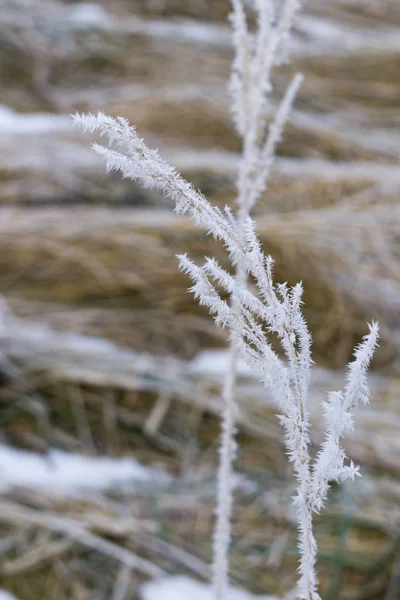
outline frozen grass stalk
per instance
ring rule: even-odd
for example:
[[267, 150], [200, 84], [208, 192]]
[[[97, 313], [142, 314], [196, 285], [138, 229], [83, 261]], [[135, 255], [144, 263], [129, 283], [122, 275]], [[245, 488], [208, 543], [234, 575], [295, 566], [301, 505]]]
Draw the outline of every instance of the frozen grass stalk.
[[[230, 82], [231, 110], [237, 132], [242, 141], [242, 155], [237, 182], [236, 217], [239, 231], [243, 228], [245, 221], [267, 184], [277, 145], [302, 78], [298, 74], [288, 89], [277, 112], [272, 120], [265, 118], [270, 112], [268, 101], [272, 88], [271, 75], [274, 64], [278, 61], [278, 52], [284, 36], [288, 34], [298, 3], [286, 2], [277, 25], [273, 27], [274, 13], [271, 0], [255, 0], [257, 24], [254, 42], [249, 34], [246, 16], [242, 0], [232, 0], [232, 12], [230, 18], [232, 24], [234, 55]], [[213, 572], [213, 600], [224, 600], [227, 596], [229, 580], [229, 552], [232, 508], [233, 504], [232, 475], [236, 450], [235, 435], [235, 424], [236, 402], [235, 395], [239, 352], [231, 339], [229, 362], [223, 388], [222, 430], [219, 467], [217, 481], [217, 504], [213, 546], [214, 551]], [[247, 271], [243, 260], [239, 257], [235, 269], [235, 279], [241, 285], [247, 287]], [[233, 295], [231, 299], [232, 310], [240, 317], [240, 306]]]
[[[348, 462], [340, 441], [353, 429], [353, 407], [368, 401], [367, 370], [378, 341], [378, 326], [373, 322], [363, 341], [355, 350], [354, 360], [349, 366], [346, 386], [342, 391], [330, 393], [323, 407], [326, 424], [324, 441], [315, 459], [310, 456], [310, 426], [307, 403], [311, 364], [311, 338], [302, 313], [302, 285], [291, 287], [273, 282], [273, 258], [264, 255], [250, 213], [254, 205], [266, 188], [276, 149], [302, 79], [301, 75], [294, 76], [276, 112], [269, 104], [272, 69], [287, 57], [287, 41], [295, 15], [300, 5], [299, 0], [287, 0], [276, 20], [271, 1], [255, 0], [257, 26], [254, 36], [249, 33], [242, 0], [232, 0], [233, 11], [231, 16], [235, 54], [230, 85], [232, 112], [236, 128], [242, 139], [243, 151], [237, 180], [237, 203], [235, 215], [228, 206], [221, 210], [213, 206], [138, 136], [134, 127], [121, 117], [114, 119], [103, 114], [75, 115], [75, 121], [84, 131], [97, 132], [108, 140], [107, 146], [93, 144], [94, 150], [104, 158], [108, 170], [116, 170], [147, 187], [159, 190], [174, 201], [177, 214], [186, 214], [224, 244], [235, 270], [234, 276], [227, 272], [212, 258], [206, 258], [202, 266], [193, 263], [185, 254], [179, 257], [180, 268], [189, 274], [193, 284], [190, 290], [215, 318], [217, 324], [228, 329], [230, 341], [230, 359], [223, 390], [222, 438], [218, 476], [217, 515], [214, 535], [213, 600], [229, 600], [228, 561], [232, 506], [232, 465], [235, 455], [235, 392], [238, 356], [243, 356], [275, 398], [279, 406], [287, 453], [298, 482], [295, 503], [298, 527], [298, 543], [300, 555], [297, 597], [302, 600], [319, 600], [315, 565], [317, 548], [313, 532], [313, 514], [320, 511], [326, 500], [331, 481], [339, 481], [357, 476], [359, 468]], [[270, 336], [278, 336], [284, 356], [278, 356], [271, 346]], [[249, 275], [255, 280], [256, 288], [253, 293], [247, 285]], [[222, 296], [232, 298], [229, 303]]]

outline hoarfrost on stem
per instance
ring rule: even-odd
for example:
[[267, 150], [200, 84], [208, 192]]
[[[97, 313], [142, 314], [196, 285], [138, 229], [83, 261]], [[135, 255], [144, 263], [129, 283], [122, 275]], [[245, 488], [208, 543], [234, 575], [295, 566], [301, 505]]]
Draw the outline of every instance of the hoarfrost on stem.
[[[276, 24], [272, 2], [256, 0], [257, 29], [254, 38], [249, 34], [243, 0], [232, 0], [233, 11], [231, 17], [235, 52], [230, 85], [232, 113], [237, 130], [243, 141], [243, 152], [237, 180], [237, 209], [235, 215], [228, 206], [222, 210], [212, 205], [139, 137], [134, 127], [121, 117], [115, 119], [102, 114], [74, 115], [75, 123], [85, 131], [96, 132], [107, 139], [107, 147], [95, 143], [92, 148], [104, 158], [108, 170], [115, 170], [147, 187], [159, 190], [174, 201], [176, 213], [185, 214], [223, 243], [236, 270], [234, 275], [223, 269], [214, 258], [206, 258], [203, 265], [197, 265], [185, 254], [179, 257], [179, 266], [192, 280], [191, 291], [203, 306], [207, 307], [219, 326], [226, 327], [231, 341], [230, 360], [223, 391], [224, 408], [217, 499], [217, 519], [214, 537], [214, 568], [213, 599], [223, 600], [228, 594], [228, 557], [232, 503], [232, 464], [236, 450], [234, 438], [236, 405], [234, 396], [238, 357], [242, 356], [257, 373], [265, 386], [271, 389], [279, 405], [287, 452], [298, 482], [295, 504], [298, 526], [298, 542], [300, 554], [297, 596], [303, 600], [318, 600], [316, 562], [317, 547], [313, 532], [313, 514], [323, 507], [332, 480], [341, 481], [359, 475], [359, 469], [352, 462], [348, 463], [340, 440], [353, 429], [353, 408], [368, 401], [366, 373], [378, 341], [378, 326], [374, 322], [354, 354], [355, 359], [349, 366], [346, 386], [339, 392], [331, 392], [323, 405], [326, 426], [324, 440], [315, 460], [310, 456], [310, 423], [308, 411], [308, 394], [311, 365], [311, 337], [302, 312], [303, 285], [276, 284], [273, 275], [273, 258], [264, 255], [250, 212], [267, 185], [277, 146], [302, 79], [300, 74], [295, 75], [274, 115], [269, 103], [272, 68], [286, 59], [288, 35], [301, 2], [297, 0], [286, 0]], [[278, 337], [284, 354], [284, 360], [274, 351], [269, 338], [274, 335]], [[255, 281], [255, 291], [250, 290], [247, 283], [250, 275]]]

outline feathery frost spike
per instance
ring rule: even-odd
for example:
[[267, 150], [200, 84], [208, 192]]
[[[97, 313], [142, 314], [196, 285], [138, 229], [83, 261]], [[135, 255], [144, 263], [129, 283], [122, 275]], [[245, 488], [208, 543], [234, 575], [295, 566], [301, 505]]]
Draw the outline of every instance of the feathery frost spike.
[[219, 209], [211, 205], [201, 193], [197, 191], [160, 157], [157, 151], [149, 149], [144, 142], [137, 134], [135, 128], [129, 126], [126, 120], [120, 120], [111, 118], [100, 113], [96, 116], [92, 115], [74, 115], [74, 123], [83, 130], [93, 133], [97, 131], [101, 135], [107, 137], [110, 145], [117, 143], [120, 147], [125, 146], [126, 152], [119, 152], [97, 144], [93, 145], [94, 150], [104, 158], [108, 170], [120, 170], [125, 177], [137, 180], [146, 187], [159, 190], [175, 202], [175, 209], [178, 214], [189, 214], [195, 223], [209, 231], [217, 239], [222, 239], [234, 265], [244, 250], [239, 236], [233, 225]]
[[232, 65], [230, 83], [231, 107], [233, 119], [238, 132], [243, 137], [247, 126], [249, 79], [251, 68], [250, 38], [247, 26], [247, 22], [244, 8], [241, 0], [232, 0], [232, 12], [230, 16], [230, 20], [232, 25], [232, 33], [235, 56]]
[[299, 88], [303, 80], [303, 76], [299, 73], [297, 73], [288, 87], [282, 100], [279, 106], [273, 122], [269, 125], [269, 133], [265, 142], [261, 149], [258, 161], [258, 165], [252, 190], [248, 203], [250, 210], [265, 189], [269, 178], [275, 157], [276, 148], [281, 139], [284, 128], [287, 122], [296, 96]]
[[275, 53], [275, 64], [277, 65], [281, 64], [287, 60], [288, 50], [288, 38], [296, 16], [302, 5], [302, 0], [286, 0], [277, 27], [274, 47]]
[[348, 467], [344, 465], [346, 456], [340, 445], [341, 438], [352, 431], [354, 427], [354, 419], [352, 411], [357, 405], [368, 402], [369, 393], [367, 383], [367, 370], [371, 361], [378, 342], [379, 330], [377, 323], [372, 323], [369, 327], [370, 333], [364, 337], [363, 341], [355, 350], [354, 354], [355, 360], [348, 365], [347, 385], [341, 392], [331, 392], [328, 397], [328, 401], [324, 404], [324, 415], [326, 423], [325, 439], [316, 460], [313, 470], [310, 493], [310, 499], [314, 510], [318, 511], [322, 508], [327, 496], [331, 480], [341, 481], [348, 478], [354, 479], [355, 475], [359, 475], [359, 468], [354, 466], [352, 461]]
[[250, 100], [249, 110], [252, 112], [253, 118], [249, 125], [248, 135], [250, 144], [259, 144], [259, 140], [262, 138], [265, 127], [265, 117], [268, 112], [268, 98], [272, 88], [271, 79], [271, 74], [273, 63], [272, 34], [273, 10], [271, 0], [256, 0], [257, 22], [257, 28], [254, 53], [251, 66], [251, 84], [249, 96]]
[[375, 321], [369, 327], [370, 333], [364, 337], [363, 342], [355, 349], [354, 354], [355, 359], [348, 367], [347, 384], [344, 393], [344, 407], [346, 411], [350, 410], [356, 405], [360, 403], [368, 404], [369, 394], [366, 377], [368, 368], [378, 343], [379, 331], [379, 326]]

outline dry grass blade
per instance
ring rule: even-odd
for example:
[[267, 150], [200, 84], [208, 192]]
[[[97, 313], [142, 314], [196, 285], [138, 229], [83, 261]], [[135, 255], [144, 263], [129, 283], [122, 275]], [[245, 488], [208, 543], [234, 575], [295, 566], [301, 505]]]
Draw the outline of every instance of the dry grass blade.
[[161, 568], [147, 560], [136, 555], [124, 548], [92, 533], [81, 523], [72, 519], [44, 513], [11, 502], [4, 499], [0, 499], [1, 515], [0, 519], [4, 522], [13, 522], [19, 524], [28, 524], [41, 527], [54, 532], [62, 534], [78, 543], [85, 545], [103, 554], [120, 562], [134, 570], [138, 571], [150, 577], [160, 577], [165, 573]]

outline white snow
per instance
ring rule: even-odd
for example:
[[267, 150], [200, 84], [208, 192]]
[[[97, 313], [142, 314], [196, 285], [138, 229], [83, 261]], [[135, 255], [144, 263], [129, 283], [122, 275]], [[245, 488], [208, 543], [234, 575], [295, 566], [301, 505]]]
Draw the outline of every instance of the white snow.
[[116, 459], [105, 457], [91, 457], [54, 450], [45, 455], [15, 449], [4, 445], [0, 445], [0, 491], [4, 492], [9, 489], [18, 486], [45, 490], [64, 495], [74, 495], [80, 492], [99, 490], [103, 490], [118, 484], [137, 484], [155, 481], [160, 484], [169, 482], [169, 476], [161, 471], [143, 466], [133, 459], [129, 458]]
[[155, 38], [188, 41], [192, 43], [198, 43], [213, 46], [229, 47], [231, 43], [231, 33], [229, 27], [218, 24], [189, 19], [180, 19], [179, 21], [163, 19], [149, 19], [145, 20], [139, 19], [135, 19], [132, 23], [136, 22], [138, 29], [141, 24], [141, 33]]
[[[140, 591], [140, 600], [212, 600], [211, 586], [197, 581], [185, 576], [171, 576], [148, 582], [142, 585]], [[278, 600], [274, 597], [269, 595], [255, 596], [243, 590], [235, 589], [231, 589], [229, 595], [229, 600]]]
[[0, 590], [0, 600], [16, 600], [15, 596], [14, 596], [5, 590], [1, 589]]
[[6, 135], [9, 134], [32, 134], [36, 136], [45, 133], [63, 132], [71, 130], [71, 121], [70, 117], [64, 115], [60, 116], [49, 113], [19, 113], [4, 105], [0, 105], [0, 134]]
[[[192, 374], [202, 376], [216, 376], [221, 377], [227, 372], [229, 365], [229, 359], [230, 355], [228, 350], [208, 350], [199, 353], [195, 357], [189, 364], [189, 370]], [[238, 363], [238, 372], [240, 376], [254, 378], [254, 373], [251, 368], [247, 365], [245, 361], [241, 359]]]
[[84, 28], [89, 27], [106, 27], [111, 25], [114, 19], [114, 18], [105, 8], [94, 3], [81, 3], [71, 7], [70, 18], [75, 26]]

